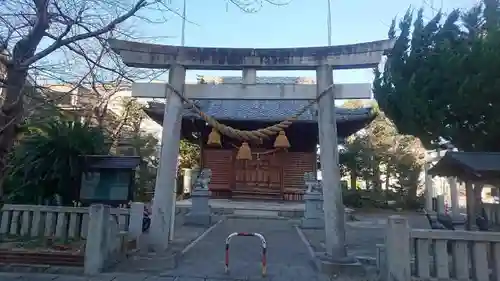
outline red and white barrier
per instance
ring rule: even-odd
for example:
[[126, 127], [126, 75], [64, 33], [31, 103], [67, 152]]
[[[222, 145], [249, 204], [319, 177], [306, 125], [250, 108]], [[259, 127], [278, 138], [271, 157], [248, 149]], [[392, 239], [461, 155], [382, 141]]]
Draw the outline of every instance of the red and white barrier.
[[225, 272], [228, 273], [229, 271], [229, 247], [231, 239], [236, 236], [254, 236], [259, 238], [261, 242], [262, 252], [261, 262], [262, 270], [262, 276], [265, 276], [267, 271], [267, 261], [266, 257], [267, 251], [267, 243], [263, 235], [256, 233], [234, 232], [229, 235], [226, 239], [225, 246]]

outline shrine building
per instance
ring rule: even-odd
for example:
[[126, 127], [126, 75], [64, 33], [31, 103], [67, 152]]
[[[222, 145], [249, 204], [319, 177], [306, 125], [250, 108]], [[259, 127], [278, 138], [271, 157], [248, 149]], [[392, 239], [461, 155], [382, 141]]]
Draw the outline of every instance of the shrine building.
[[[220, 145], [208, 145], [212, 129], [199, 115], [190, 110], [186, 110], [183, 115], [181, 134], [182, 138], [200, 145], [201, 150], [200, 167], [212, 169], [212, 179], [209, 187], [212, 198], [264, 199], [289, 200], [302, 200], [305, 189], [303, 177], [305, 172], [316, 172], [317, 164], [318, 127], [316, 106], [313, 106], [292, 123], [285, 131], [290, 147], [286, 149], [282, 148], [276, 148], [275, 138], [265, 140], [260, 144], [249, 144], [251, 152], [251, 157], [245, 160], [237, 159], [238, 151], [242, 144], [241, 141], [220, 135]], [[216, 119], [221, 123], [242, 130], [255, 130], [273, 125], [292, 116], [307, 104], [308, 100], [211, 100], [197, 100], [196, 103], [200, 110]], [[336, 108], [336, 117], [338, 138], [342, 139], [356, 132], [367, 125], [374, 118], [374, 114], [370, 108], [352, 109]], [[257, 84], [314, 84], [315, 80], [296, 77], [257, 77]], [[165, 103], [151, 101], [145, 112], [159, 124], [162, 124]], [[241, 84], [241, 77], [219, 77], [217, 83], [230, 84]], [[207, 78], [204, 83], [214, 83]]]

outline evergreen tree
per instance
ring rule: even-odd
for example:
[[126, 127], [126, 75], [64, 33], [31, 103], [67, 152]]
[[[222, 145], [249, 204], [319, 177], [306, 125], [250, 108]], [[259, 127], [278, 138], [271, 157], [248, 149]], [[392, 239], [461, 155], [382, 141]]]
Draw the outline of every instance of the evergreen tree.
[[441, 137], [449, 141], [461, 151], [500, 151], [500, 132], [497, 125], [500, 121], [500, 111], [496, 109], [500, 104], [500, 86], [497, 76], [500, 71], [500, 59], [499, 0], [487, 0], [467, 12], [453, 11], [443, 20], [443, 15], [440, 11], [437, 15], [425, 24], [423, 18], [423, 10], [419, 10], [414, 18], [412, 10], [408, 11], [399, 23], [399, 35], [396, 37], [396, 23], [394, 19], [388, 36], [395, 39], [395, 46], [389, 53], [383, 71], [376, 70], [373, 84], [375, 97], [381, 108], [394, 123], [400, 132], [418, 137], [426, 147], [433, 147]]

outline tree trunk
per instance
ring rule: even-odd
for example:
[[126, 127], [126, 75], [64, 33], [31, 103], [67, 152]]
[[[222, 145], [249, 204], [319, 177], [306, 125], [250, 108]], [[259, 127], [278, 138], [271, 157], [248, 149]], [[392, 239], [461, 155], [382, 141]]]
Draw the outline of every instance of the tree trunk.
[[350, 175], [350, 186], [351, 190], [356, 190], [357, 188], [357, 177], [356, 173], [351, 170]]
[[48, 9], [49, 1], [35, 1], [36, 15], [35, 23], [28, 34], [17, 42], [14, 47], [12, 53], [12, 58], [6, 66], [7, 71], [6, 80], [6, 87], [4, 103], [0, 109], [0, 200], [4, 201], [3, 183], [4, 183], [7, 170], [7, 157], [13, 146], [16, 136], [18, 126], [23, 117], [24, 95], [24, 88], [28, 74], [30, 64], [23, 65], [27, 60], [33, 57], [39, 44], [45, 35], [45, 31], [49, 28], [49, 16]]
[[358, 177], [357, 165], [356, 161], [350, 161], [353, 162], [349, 164], [350, 184], [351, 191], [352, 190], [356, 190], [357, 188], [357, 175]]
[[385, 192], [386, 202], [390, 201], [389, 200], [390, 190], [390, 183], [391, 171], [391, 167], [389, 163], [388, 162], [386, 167], [385, 184]]
[[23, 89], [28, 74], [26, 70], [20, 71], [21, 70], [16, 70], [11, 66], [7, 66], [7, 86], [5, 90], [5, 99], [0, 111], [1, 112], [0, 119], [0, 198], [3, 198], [3, 184], [7, 171], [7, 161], [8, 155], [12, 148], [16, 137], [16, 130], [23, 116], [23, 104], [24, 96]]
[[417, 197], [418, 185], [419, 184], [413, 183], [412, 182], [408, 188], [408, 200], [411, 202], [415, 202], [417, 201]]
[[375, 191], [380, 192], [382, 191], [381, 187], [381, 183], [380, 176], [381, 175], [379, 163], [374, 157], [372, 162], [373, 168], [373, 187]]

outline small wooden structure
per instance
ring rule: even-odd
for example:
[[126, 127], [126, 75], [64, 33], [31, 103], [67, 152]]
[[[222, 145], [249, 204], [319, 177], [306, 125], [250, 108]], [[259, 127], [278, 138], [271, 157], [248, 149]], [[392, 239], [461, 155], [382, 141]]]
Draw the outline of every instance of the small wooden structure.
[[[447, 177], [455, 177], [459, 180], [465, 183], [466, 187], [467, 209], [467, 214], [468, 218], [474, 218], [477, 211], [475, 207], [474, 192], [476, 186], [487, 184], [497, 186], [500, 181], [500, 153], [492, 152], [455, 152], [449, 151], [428, 171], [429, 175]], [[467, 226], [470, 230], [475, 219], [469, 219]], [[480, 194], [475, 196], [481, 196]]]
[[[183, 138], [200, 145], [201, 149], [201, 166], [212, 170], [212, 180], [209, 186], [212, 197], [227, 198], [301, 200], [304, 189], [303, 176], [305, 172], [316, 171], [317, 159], [318, 130], [316, 109], [312, 108], [302, 115], [285, 132], [291, 145], [287, 151], [273, 148], [274, 139], [267, 140], [258, 146], [252, 145], [252, 160], [237, 160], [236, 155], [241, 143], [236, 140], [222, 137], [222, 147], [212, 147], [207, 145], [208, 136], [212, 129], [196, 114], [186, 111], [183, 117], [181, 134]], [[223, 124], [242, 130], [255, 130], [272, 125], [292, 116], [304, 106], [309, 101], [299, 100], [200, 100], [196, 103], [202, 111], [218, 120]], [[359, 130], [369, 123], [375, 117], [370, 108], [352, 109], [336, 108], [338, 137], [344, 138]], [[309, 84], [314, 82], [295, 77], [257, 77], [257, 83]], [[164, 108], [164, 103], [152, 102], [145, 112], [158, 123], [162, 124]], [[241, 83], [241, 77], [221, 77], [219, 83]]]
[[101, 203], [110, 205], [115, 207], [121, 204], [126, 204], [133, 200], [133, 186], [136, 168], [140, 163], [140, 157], [136, 156], [122, 156], [100, 155], [88, 155], [81, 158], [85, 161], [86, 171], [82, 172], [78, 201], [82, 202], [85, 206], [95, 203]]

